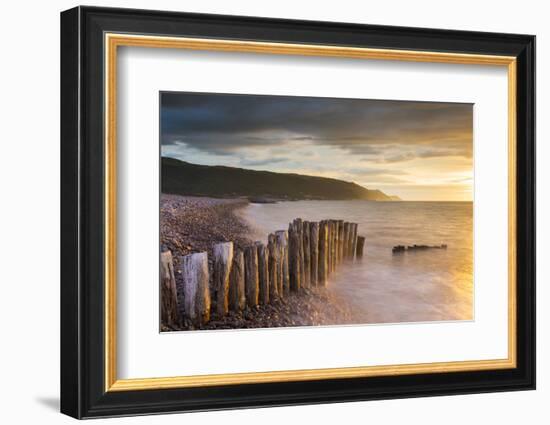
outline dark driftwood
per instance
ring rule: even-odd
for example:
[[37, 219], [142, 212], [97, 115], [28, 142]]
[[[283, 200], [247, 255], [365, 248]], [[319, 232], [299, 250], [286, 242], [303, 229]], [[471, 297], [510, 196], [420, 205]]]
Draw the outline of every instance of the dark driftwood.
[[209, 283], [208, 258], [206, 252], [185, 255], [181, 259], [181, 269], [183, 281], [184, 295], [184, 308], [186, 318], [196, 325], [200, 325], [206, 323], [210, 320], [210, 307], [211, 305]]
[[327, 221], [322, 221], [319, 223], [319, 227], [318, 264], [318, 285], [323, 287], [327, 285], [328, 271], [328, 225]]
[[259, 293], [258, 266], [258, 262], [257, 249], [255, 245], [251, 245], [246, 247], [244, 251], [245, 273], [245, 284], [246, 302], [249, 307], [253, 307], [258, 305]]
[[280, 263], [280, 249], [278, 245], [276, 235], [274, 234], [269, 234], [268, 239], [268, 263], [269, 285], [269, 296], [270, 300], [274, 300], [279, 294]]
[[311, 222], [309, 226], [310, 234], [310, 283], [312, 287], [316, 287], [318, 282], [319, 254], [319, 223], [315, 222]]
[[246, 304], [245, 287], [244, 255], [242, 251], [236, 250], [233, 257], [233, 261], [230, 274], [229, 285], [229, 308], [233, 311], [239, 311], [244, 309]]
[[344, 235], [344, 221], [342, 220], [338, 220], [338, 246], [337, 263], [339, 264], [343, 261]]
[[301, 285], [300, 253], [300, 237], [296, 220], [294, 222], [289, 224], [289, 242], [288, 246], [289, 250], [288, 254], [289, 262], [289, 286], [290, 290], [295, 291], [300, 289]]
[[229, 279], [233, 257], [233, 242], [223, 242], [214, 245], [213, 249], [212, 288], [211, 288], [213, 304], [213, 309], [219, 316], [223, 316], [227, 314], [229, 310]]
[[344, 228], [343, 249], [343, 258], [345, 259], [349, 258], [349, 249], [350, 229], [350, 223], [348, 222], [344, 222]]
[[434, 246], [424, 245], [420, 245], [414, 244], [414, 245], [406, 247], [407, 246], [400, 245], [394, 246], [392, 249], [393, 254], [398, 253], [402, 253], [406, 251], [428, 250], [429, 249], [447, 249], [447, 244], [443, 244]]
[[279, 295], [283, 296], [289, 293], [289, 268], [288, 245], [288, 232], [284, 230], [280, 230], [276, 232], [276, 233], [281, 251], [281, 278], [279, 290]]
[[269, 284], [268, 261], [268, 255], [267, 248], [264, 244], [260, 242], [256, 242], [256, 244], [258, 255], [258, 268], [259, 290], [259, 304], [269, 304]]
[[363, 236], [358, 236], [357, 239], [356, 258], [362, 258], [364, 249], [365, 237]]
[[161, 252], [160, 259], [160, 284], [161, 288], [160, 292], [161, 302], [161, 323], [171, 326], [179, 324], [178, 303], [178, 299], [174, 271], [173, 266], [172, 255], [170, 251]]
[[305, 288], [309, 288], [311, 281], [311, 274], [310, 243], [310, 229], [308, 221], [304, 221], [302, 227], [302, 242], [304, 254], [304, 269], [302, 285]]

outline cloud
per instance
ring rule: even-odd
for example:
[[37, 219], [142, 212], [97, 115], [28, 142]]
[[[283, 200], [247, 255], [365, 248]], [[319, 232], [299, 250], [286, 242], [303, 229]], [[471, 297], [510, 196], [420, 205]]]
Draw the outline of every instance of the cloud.
[[276, 158], [256, 159], [241, 159], [240, 163], [244, 166], [261, 166], [281, 163], [282, 162], [286, 162], [290, 160], [289, 158], [281, 157], [280, 158]]
[[416, 147], [437, 145], [441, 149], [460, 155], [471, 156], [472, 132], [472, 104], [416, 102], [276, 96], [181, 93], [162, 93], [161, 104], [162, 142], [165, 146], [181, 139], [195, 148], [218, 153], [231, 152], [238, 148], [276, 145], [282, 141], [293, 142], [307, 141], [319, 145], [335, 146], [356, 154], [379, 154], [388, 146], [412, 146]]
[[[415, 186], [419, 189], [413, 195], [427, 200], [433, 187], [422, 182], [444, 182], [449, 188], [449, 176], [471, 175], [473, 148], [473, 109], [471, 104], [453, 103], [277, 96], [163, 92], [161, 96], [161, 154], [203, 164], [251, 167], [278, 172], [294, 172], [338, 178], [371, 187], [395, 188], [401, 197], [406, 198], [405, 188]], [[437, 186], [442, 197], [442, 189]]]

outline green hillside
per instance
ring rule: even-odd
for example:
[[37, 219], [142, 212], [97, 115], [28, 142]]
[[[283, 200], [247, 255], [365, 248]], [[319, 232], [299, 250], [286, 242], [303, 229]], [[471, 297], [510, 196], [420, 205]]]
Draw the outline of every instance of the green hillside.
[[198, 196], [221, 197], [241, 197], [256, 198], [264, 200], [300, 200], [305, 199], [328, 200], [340, 200], [357, 199], [383, 201], [391, 201], [391, 197], [378, 190], [369, 190], [357, 184], [336, 179], [286, 173], [279, 173], [221, 166], [209, 166], [193, 164], [168, 157], [162, 157], [161, 168], [161, 188], [163, 193]]

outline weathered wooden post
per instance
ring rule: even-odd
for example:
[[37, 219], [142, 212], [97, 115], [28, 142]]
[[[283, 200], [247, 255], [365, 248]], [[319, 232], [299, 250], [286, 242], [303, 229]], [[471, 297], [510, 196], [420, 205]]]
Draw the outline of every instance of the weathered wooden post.
[[211, 289], [212, 293], [213, 309], [220, 317], [226, 315], [229, 310], [229, 279], [233, 257], [233, 242], [224, 242], [213, 245], [213, 252], [212, 285]]
[[210, 320], [210, 310], [211, 304], [209, 284], [208, 257], [206, 252], [188, 254], [181, 258], [181, 269], [183, 281], [184, 303], [185, 317], [197, 326], [206, 323]]
[[318, 278], [317, 282], [318, 286], [324, 287], [327, 285], [328, 271], [328, 224], [326, 220], [324, 220], [319, 223], [318, 252]]
[[348, 257], [349, 259], [353, 259], [353, 233], [354, 223], [349, 223], [349, 231], [348, 246], [347, 251], [348, 249]]
[[304, 269], [302, 286], [309, 289], [311, 280], [311, 270], [310, 247], [310, 229], [308, 221], [304, 221], [302, 227], [303, 244], [304, 258]]
[[356, 256], [358, 259], [363, 257], [363, 250], [365, 241], [365, 237], [363, 236], [359, 236], [358, 235], [357, 240]]
[[240, 250], [236, 250], [233, 257], [233, 261], [230, 274], [229, 283], [229, 308], [233, 311], [239, 311], [244, 309], [246, 304], [245, 287], [244, 253]]
[[350, 223], [348, 222], [344, 222], [344, 229], [343, 250], [343, 258], [345, 259], [349, 258], [349, 245], [350, 227]]
[[165, 251], [160, 254], [160, 279], [161, 315], [161, 323], [171, 326], [179, 324], [178, 303], [178, 299], [173, 264], [173, 259], [170, 251]]
[[258, 253], [258, 268], [259, 290], [259, 304], [269, 304], [269, 283], [268, 260], [268, 253], [267, 248], [264, 243], [259, 242], [255, 242]]
[[288, 246], [289, 250], [288, 254], [289, 262], [289, 286], [290, 290], [295, 291], [299, 290], [301, 286], [300, 252], [300, 236], [298, 230], [298, 226], [295, 219], [295, 221], [289, 225], [289, 242]]
[[288, 242], [288, 232], [284, 230], [280, 230], [276, 232], [276, 233], [281, 250], [281, 279], [280, 283], [279, 294], [281, 297], [289, 293], [289, 265]]
[[343, 261], [344, 235], [344, 221], [342, 220], [338, 220], [338, 257], [337, 255], [338, 260], [338, 264], [339, 264]]
[[332, 232], [333, 226], [331, 222], [331, 220], [326, 220], [327, 228], [327, 278], [329, 277], [332, 272], [332, 258], [331, 254], [332, 250]]
[[339, 250], [340, 240], [339, 236], [340, 232], [340, 221], [338, 220], [334, 220], [335, 230], [335, 244], [334, 265], [335, 271], [339, 263]]
[[279, 248], [275, 234], [269, 234], [268, 239], [268, 264], [269, 286], [269, 299], [272, 301], [278, 297], [279, 293], [278, 289], [278, 285], [280, 270]]
[[246, 247], [244, 251], [245, 273], [245, 282], [246, 304], [250, 307], [254, 307], [258, 305], [259, 295], [258, 263], [257, 249], [255, 245], [251, 245]]
[[319, 223], [315, 222], [311, 222], [309, 226], [310, 234], [310, 283], [312, 287], [316, 287], [318, 283], [319, 253]]
[[298, 261], [300, 272], [300, 288], [304, 287], [305, 270], [304, 261], [304, 256], [303, 231], [303, 222], [301, 218], [295, 219], [296, 227], [298, 235], [298, 240], [299, 252]]
[[332, 229], [331, 230], [331, 265], [330, 267], [331, 273], [335, 271], [336, 267], [336, 263], [337, 243], [337, 235], [338, 231], [337, 226], [337, 221], [335, 220], [331, 220]]
[[357, 223], [353, 223], [353, 228], [352, 245], [351, 250], [352, 258], [354, 261], [356, 257], [357, 241], [357, 237], [358, 225]]

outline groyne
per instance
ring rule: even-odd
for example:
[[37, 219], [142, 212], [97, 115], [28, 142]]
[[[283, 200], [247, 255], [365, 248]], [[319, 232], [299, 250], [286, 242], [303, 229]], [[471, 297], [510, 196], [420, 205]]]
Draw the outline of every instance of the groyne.
[[233, 242], [221, 242], [214, 245], [211, 259], [205, 251], [182, 256], [180, 261], [181, 285], [177, 288], [171, 251], [161, 252], [161, 316], [164, 323], [170, 326], [178, 326], [185, 322], [197, 327], [208, 323], [213, 316], [219, 318], [225, 316], [231, 311], [238, 311], [283, 300], [293, 294], [319, 287], [323, 288], [328, 285], [330, 277], [340, 266], [363, 256], [365, 238], [358, 235], [358, 224], [335, 219], [312, 222], [296, 218], [288, 226], [288, 230], [279, 230], [268, 235], [266, 244], [259, 242], [247, 245], [244, 249], [238, 249]]

